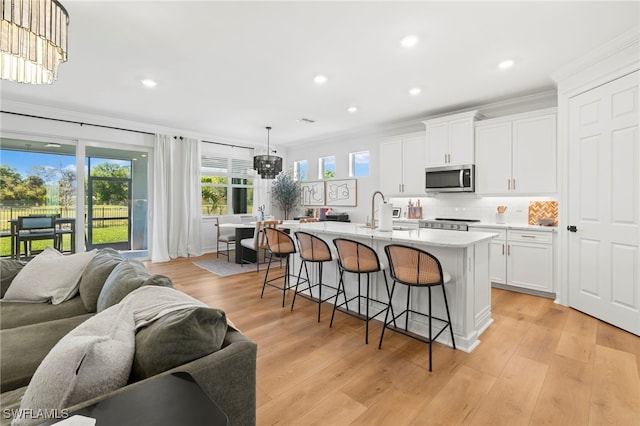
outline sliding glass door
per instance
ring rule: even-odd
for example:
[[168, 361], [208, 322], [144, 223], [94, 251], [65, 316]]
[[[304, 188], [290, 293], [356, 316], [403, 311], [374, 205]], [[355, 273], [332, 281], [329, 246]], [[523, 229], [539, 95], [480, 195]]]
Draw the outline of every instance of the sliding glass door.
[[147, 197], [148, 167], [147, 154], [143, 152], [86, 146], [86, 160], [87, 180], [85, 201], [87, 249], [109, 247], [120, 251], [137, 252], [146, 258], [147, 242]]

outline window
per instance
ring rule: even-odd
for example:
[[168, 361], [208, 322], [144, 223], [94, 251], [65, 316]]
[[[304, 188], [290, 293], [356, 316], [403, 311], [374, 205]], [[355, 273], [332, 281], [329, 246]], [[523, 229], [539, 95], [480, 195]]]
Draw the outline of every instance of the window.
[[319, 178], [321, 179], [334, 178], [336, 175], [336, 165], [335, 156], [329, 156], [327, 157], [323, 157], [319, 159], [319, 172], [320, 170]]
[[[0, 174], [0, 231], [8, 233], [10, 229], [10, 220], [23, 216], [37, 214], [58, 215], [62, 217], [76, 217], [76, 189], [77, 184], [75, 146], [57, 144], [56, 148], [38, 148], [42, 151], [36, 152], [32, 147], [34, 142], [2, 139]], [[0, 256], [8, 256], [11, 251], [9, 238], [3, 238], [0, 245]], [[46, 241], [34, 241], [33, 248], [39, 250], [47, 245]], [[63, 250], [70, 250], [70, 239], [63, 239]]]
[[307, 160], [300, 160], [302, 161], [298, 161], [294, 162], [294, 179], [303, 181], [308, 179], [308, 164]]
[[369, 151], [360, 151], [362, 152], [349, 153], [349, 173], [351, 177], [369, 176]]
[[238, 214], [251, 213], [253, 208], [253, 180], [249, 173], [252, 168], [252, 162], [249, 160], [203, 155], [201, 159], [201, 182], [202, 204], [202, 214], [205, 216], [231, 214]]

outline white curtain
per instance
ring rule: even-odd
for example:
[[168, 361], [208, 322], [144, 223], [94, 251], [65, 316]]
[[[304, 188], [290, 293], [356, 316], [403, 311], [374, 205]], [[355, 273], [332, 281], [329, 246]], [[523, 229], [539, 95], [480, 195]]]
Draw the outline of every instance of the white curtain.
[[156, 135], [155, 146], [152, 228], [153, 232], [150, 255], [152, 262], [168, 261], [172, 258], [181, 257], [198, 256], [202, 254], [200, 239], [201, 235], [200, 152], [200, 141], [192, 138], [176, 138], [166, 135]]

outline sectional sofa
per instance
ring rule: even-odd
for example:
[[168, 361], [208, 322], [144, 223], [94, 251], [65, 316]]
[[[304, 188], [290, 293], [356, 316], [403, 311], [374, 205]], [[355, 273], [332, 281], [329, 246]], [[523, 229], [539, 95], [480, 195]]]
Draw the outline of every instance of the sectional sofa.
[[[256, 359], [257, 345], [227, 323], [225, 312], [204, 305], [174, 289], [169, 278], [158, 275], [152, 276], [140, 261], [123, 259], [116, 251], [105, 249], [96, 252], [83, 269], [75, 295], [57, 304], [17, 301], [12, 286], [17, 277], [23, 278], [27, 271], [24, 263], [6, 259], [1, 259], [0, 344], [1, 426], [10, 424], [20, 407], [32, 417], [34, 412], [26, 410], [25, 404], [48, 396], [37, 393], [48, 393], [59, 399], [64, 392], [57, 390], [66, 379], [61, 372], [78, 367], [64, 364], [72, 361], [74, 352], [69, 349], [70, 342], [87, 341], [87, 336], [104, 334], [102, 330], [119, 328], [116, 311], [142, 292], [147, 292], [137, 299], [146, 303], [145, 309], [159, 312], [166, 309], [154, 306], [149, 295], [160, 294], [158, 303], [173, 303], [173, 310], [134, 330], [135, 347], [123, 382], [115, 388], [112, 383], [103, 394], [98, 386], [91, 385], [88, 393], [77, 395], [62, 402], [54, 402], [70, 413], [161, 376], [177, 372], [188, 372], [203, 390], [226, 414], [231, 425], [255, 425], [256, 385]], [[47, 418], [18, 418], [13, 424], [37, 424]], [[94, 374], [104, 376], [112, 374], [99, 371], [109, 363], [97, 359]], [[85, 359], [86, 353], [79, 359], [84, 369], [95, 368]], [[93, 336], [93, 343], [99, 346], [103, 341]]]

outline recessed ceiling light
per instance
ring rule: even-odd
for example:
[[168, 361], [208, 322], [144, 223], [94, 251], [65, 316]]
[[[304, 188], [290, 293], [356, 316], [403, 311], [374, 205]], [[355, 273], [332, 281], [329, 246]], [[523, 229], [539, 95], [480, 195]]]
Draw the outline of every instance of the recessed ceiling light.
[[137, 158], [134, 158], [131, 160], [136, 161], [137, 161]]
[[314, 82], [319, 85], [325, 84], [328, 80], [328, 79], [325, 75], [319, 74], [314, 77]]
[[147, 158], [147, 154], [141, 154], [141, 157], [145, 158], [146, 156]]
[[148, 88], [153, 88], [157, 86], [157, 82], [151, 79], [145, 79], [141, 80], [142, 85]]
[[413, 35], [409, 35], [404, 37], [400, 40], [400, 44], [405, 48], [409, 48], [413, 47], [418, 43], [419, 39], [417, 36]]
[[44, 146], [47, 147], [56, 148], [60, 148], [61, 146], [60, 144], [56, 143], [48, 143]]
[[358, 110], [358, 108], [354, 106], [351, 106], [347, 108], [347, 111], [352, 114], [357, 112]]
[[421, 93], [421, 89], [417, 87], [416, 87], [409, 90], [409, 94], [415, 96]]
[[514, 64], [515, 63], [514, 60], [509, 59], [501, 62], [498, 65], [499, 68], [505, 70], [511, 68]]

